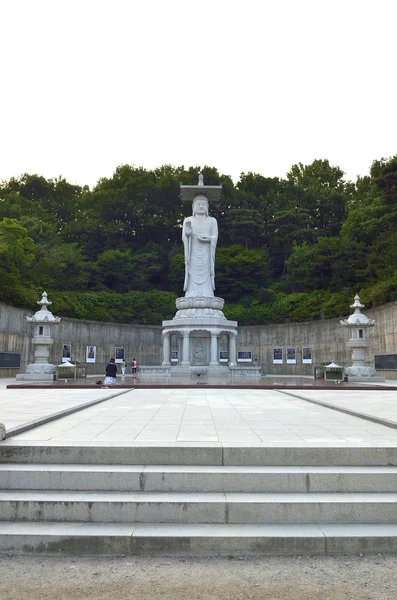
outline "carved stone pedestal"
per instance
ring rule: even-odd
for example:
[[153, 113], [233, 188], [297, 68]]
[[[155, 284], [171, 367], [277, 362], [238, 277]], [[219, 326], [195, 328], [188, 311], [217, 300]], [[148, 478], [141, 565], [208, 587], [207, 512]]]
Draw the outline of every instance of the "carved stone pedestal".
[[[200, 297], [188, 298], [177, 298], [176, 305], [178, 310], [173, 320], [169, 321], [163, 321], [163, 360], [165, 365], [170, 367], [170, 376], [189, 376], [194, 369], [204, 368], [209, 376], [224, 376], [229, 374], [228, 362], [236, 365], [236, 350], [237, 322], [227, 320], [222, 311], [224, 299], [215, 297]], [[225, 335], [227, 340], [228, 363], [220, 362], [220, 339]], [[177, 348], [178, 358], [178, 364], [171, 363], [172, 347]]]
[[27, 365], [26, 374], [18, 374], [16, 378], [19, 381], [50, 381], [55, 379], [56, 370], [56, 366], [48, 363], [34, 363]]

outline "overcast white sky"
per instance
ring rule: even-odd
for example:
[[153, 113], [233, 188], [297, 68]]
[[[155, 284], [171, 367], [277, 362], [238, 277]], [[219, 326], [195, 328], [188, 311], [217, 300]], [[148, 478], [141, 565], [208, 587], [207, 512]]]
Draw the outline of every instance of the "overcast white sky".
[[349, 180], [368, 173], [372, 160], [397, 154], [397, 107], [396, 46], [397, 1], [393, 0], [199, 0], [0, 0], [0, 84], [0, 180], [28, 172], [51, 178], [62, 174], [70, 183], [93, 186], [100, 177], [110, 177], [120, 163], [152, 168], [165, 164], [192, 166], [209, 164], [237, 181], [241, 171], [283, 177], [293, 164], [326, 158], [344, 170]]

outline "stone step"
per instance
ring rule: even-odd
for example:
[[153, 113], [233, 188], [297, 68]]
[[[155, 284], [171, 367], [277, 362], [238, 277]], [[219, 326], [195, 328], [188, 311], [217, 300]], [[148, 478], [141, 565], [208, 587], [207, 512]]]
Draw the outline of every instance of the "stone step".
[[237, 466], [113, 465], [34, 464], [36, 465], [2, 463], [0, 467], [0, 487], [4, 490], [39, 490], [141, 492], [328, 492], [397, 492], [397, 467], [356, 467], [336, 466], [332, 467], [292, 466], [285, 467]]
[[0, 552], [19, 553], [33, 552], [37, 553], [82, 555], [86, 554], [109, 555], [125, 554], [130, 555], [205, 555], [216, 554], [227, 555], [252, 554], [275, 555], [331, 554], [385, 553], [397, 551], [397, 525], [389, 523], [383, 525], [368, 524], [337, 525], [328, 523], [318, 524], [287, 525], [197, 524], [98, 523], [64, 522], [45, 523], [40, 522], [0, 522]]
[[158, 465], [268, 466], [330, 466], [334, 465], [349, 466], [397, 466], [397, 447], [384, 446], [374, 447], [316, 445], [308, 448], [306, 444], [300, 446], [268, 446], [263, 444], [244, 446], [237, 444], [212, 443], [206, 444], [199, 443], [151, 444], [127, 444], [110, 445], [103, 443], [95, 446], [78, 444], [43, 445], [38, 442], [27, 445], [7, 441], [0, 444], [0, 463], [104, 464], [135, 465], [149, 464]]
[[9, 490], [0, 492], [0, 521], [75, 521], [99, 523], [181, 523], [212, 524], [216, 523], [255, 524], [265, 524], [364, 523], [397, 523], [397, 493], [215, 493], [105, 492], [88, 492], [22, 491]]

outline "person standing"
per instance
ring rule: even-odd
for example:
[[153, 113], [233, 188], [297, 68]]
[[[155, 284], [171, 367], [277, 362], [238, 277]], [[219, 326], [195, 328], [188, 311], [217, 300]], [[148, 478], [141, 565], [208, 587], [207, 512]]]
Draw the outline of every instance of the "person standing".
[[107, 366], [106, 367], [106, 376], [104, 382], [105, 385], [115, 385], [116, 383], [117, 369], [114, 358], [111, 358]]
[[126, 363], [126, 362], [124, 359], [121, 363], [122, 378], [123, 377], [125, 377]]
[[131, 363], [132, 373], [133, 376], [136, 375], [137, 367], [136, 359], [134, 357]]

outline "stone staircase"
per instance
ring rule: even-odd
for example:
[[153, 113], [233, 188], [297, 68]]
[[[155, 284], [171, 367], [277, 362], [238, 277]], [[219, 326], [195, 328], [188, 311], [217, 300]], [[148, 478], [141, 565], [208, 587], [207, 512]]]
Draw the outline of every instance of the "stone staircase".
[[83, 554], [282, 554], [388, 552], [397, 552], [397, 448], [341, 447], [243, 447], [175, 445], [171, 446], [21, 446], [0, 444], [0, 552], [37, 552]]

